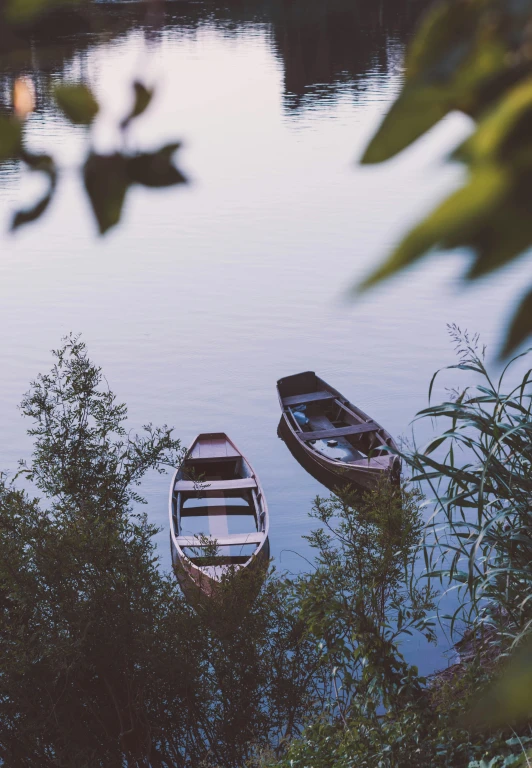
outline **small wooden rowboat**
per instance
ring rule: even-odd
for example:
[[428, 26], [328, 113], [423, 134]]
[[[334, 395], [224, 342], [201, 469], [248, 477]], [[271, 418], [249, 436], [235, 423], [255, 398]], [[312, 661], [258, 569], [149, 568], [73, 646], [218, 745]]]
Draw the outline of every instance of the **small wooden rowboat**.
[[172, 558], [174, 567], [185, 593], [193, 585], [204, 595], [211, 596], [223, 578], [251, 565], [267, 564], [269, 557], [268, 527], [269, 523], [267, 504], [257, 475], [247, 460], [225, 433], [206, 433], [198, 436], [192, 444], [184, 461], [174, 474], [170, 489], [169, 506]]
[[347, 482], [366, 488], [373, 488], [383, 476], [393, 481], [399, 481], [401, 470], [400, 458], [386, 450], [386, 446], [397, 450], [397, 446], [389, 433], [360, 409], [345, 399], [342, 395], [313, 372], [309, 371], [282, 378], [276, 383], [284, 424], [283, 437], [294, 454], [303, 451], [316, 476], [321, 476], [328, 487], [337, 486]]

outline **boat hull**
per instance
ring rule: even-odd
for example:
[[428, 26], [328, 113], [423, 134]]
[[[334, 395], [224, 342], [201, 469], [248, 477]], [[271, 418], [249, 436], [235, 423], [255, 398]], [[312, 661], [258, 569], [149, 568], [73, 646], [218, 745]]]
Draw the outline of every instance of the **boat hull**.
[[348, 486], [354, 486], [356, 490], [368, 490], [375, 487], [384, 477], [397, 483], [397, 476], [383, 470], [366, 471], [365, 469], [338, 463], [331, 467], [331, 463], [322, 458], [314, 452], [307, 449], [296, 436], [289, 423], [287, 418], [283, 413], [279, 427], [279, 434], [291, 453], [301, 466], [319, 482], [333, 492], [344, 490]]

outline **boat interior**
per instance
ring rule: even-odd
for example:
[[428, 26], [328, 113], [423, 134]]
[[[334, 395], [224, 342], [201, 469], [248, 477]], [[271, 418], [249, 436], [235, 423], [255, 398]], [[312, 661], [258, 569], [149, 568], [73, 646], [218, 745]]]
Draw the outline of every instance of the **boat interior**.
[[367, 462], [369, 457], [374, 461], [389, 462], [389, 454], [382, 449], [386, 442], [386, 438], [381, 427], [336, 392], [326, 388], [324, 383], [313, 373], [310, 372], [289, 377], [278, 384], [284, 410], [298, 437], [312, 449], [331, 460], [354, 464]]
[[[258, 488], [248, 464], [224, 436], [201, 436], [191, 448], [175, 486], [173, 520], [178, 543], [186, 556], [197, 566], [216, 566], [241, 565], [247, 562], [264, 538], [264, 515], [257, 497]], [[216, 538], [216, 548], [212, 545]]]

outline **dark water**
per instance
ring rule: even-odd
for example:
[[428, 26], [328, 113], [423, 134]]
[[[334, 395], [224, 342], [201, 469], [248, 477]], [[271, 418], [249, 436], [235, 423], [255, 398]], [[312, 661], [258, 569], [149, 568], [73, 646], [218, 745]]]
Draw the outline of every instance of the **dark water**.
[[[68, 331], [82, 332], [93, 358], [103, 366], [111, 388], [129, 404], [133, 428], [149, 421], [173, 424], [186, 444], [200, 431], [226, 431], [249, 458], [261, 477], [270, 507], [272, 552], [280, 569], [306, 568], [308, 517], [313, 497], [324, 490], [291, 456], [276, 434], [279, 413], [274, 384], [279, 377], [309, 368], [316, 371], [397, 436], [407, 434], [415, 412], [425, 405], [428, 382], [433, 370], [453, 360], [444, 325], [451, 321], [481, 332], [488, 344], [497, 341], [503, 306], [518, 285], [518, 275], [511, 271], [475, 290], [457, 290], [464, 256], [437, 257], [356, 303], [345, 301], [346, 290], [383, 256], [399, 234], [462, 178], [460, 168], [442, 164], [447, 151], [470, 127], [465, 117], [453, 116], [395, 161], [378, 168], [359, 168], [355, 162], [401, 82], [402, 54], [421, 5], [397, 0], [357, 2], [287, 0], [283, 2], [181, 3], [147, 7], [133, 3], [100, 4], [83, 14], [49, 21], [11, 57], [6, 52], [16, 41], [5, 41], [0, 67], [0, 97], [7, 101], [12, 77], [25, 73], [34, 79], [39, 102], [29, 124], [31, 147], [57, 152], [63, 167], [59, 194], [44, 222], [2, 241], [0, 263], [0, 360], [1, 416], [0, 467], [12, 470], [30, 446], [17, 405], [31, 378], [51, 365], [49, 352]], [[155, 147], [166, 140], [182, 139], [181, 166], [193, 181], [189, 186], [162, 193], [135, 189], [128, 198], [121, 227], [99, 240], [75, 169], [87, 141], [83, 130], [69, 128], [47, 100], [51, 83], [81, 76], [89, 82], [105, 105], [93, 139], [101, 151], [117, 147], [115, 124], [128, 108], [128, 85], [136, 76], [156, 85], [154, 105], [138, 122], [132, 140], [141, 148]], [[39, 184], [14, 166], [0, 171], [0, 222], [5, 230], [12, 207], [38, 193]], [[150, 517], [163, 528], [158, 538], [164, 567], [168, 567], [167, 478], [156, 476], [145, 485]], [[440, 656], [414, 643], [408, 652], [426, 671]]]

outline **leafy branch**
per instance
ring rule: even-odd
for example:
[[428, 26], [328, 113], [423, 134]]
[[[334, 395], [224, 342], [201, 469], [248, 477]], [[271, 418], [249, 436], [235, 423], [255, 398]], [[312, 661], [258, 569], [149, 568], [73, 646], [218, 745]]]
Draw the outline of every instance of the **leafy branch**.
[[[134, 96], [132, 108], [119, 124], [123, 145], [122, 149], [111, 154], [100, 154], [90, 146], [82, 169], [84, 185], [95, 217], [99, 232], [103, 235], [120, 221], [127, 191], [135, 184], [151, 188], [167, 187], [186, 183], [187, 179], [174, 164], [174, 156], [180, 145], [174, 142], [152, 152], [127, 151], [126, 134], [132, 122], [145, 112], [152, 100], [153, 90], [136, 80], [133, 84]], [[12, 219], [11, 229], [15, 230], [41, 217], [51, 204], [57, 188], [59, 169], [56, 159], [48, 154], [33, 154], [26, 149], [26, 122], [34, 107], [34, 100], [31, 82], [19, 77], [15, 82], [13, 92], [13, 114], [0, 117], [0, 164], [19, 160], [30, 170], [45, 175], [48, 183], [44, 195], [31, 207], [16, 212]], [[56, 86], [53, 92], [53, 97], [58, 108], [73, 125], [83, 126], [89, 131], [100, 110], [99, 104], [89, 87], [84, 83], [69, 83]]]
[[[466, 248], [473, 256], [465, 279], [473, 281], [502, 268], [522, 255], [532, 244], [532, 82], [532, 0], [513, 2], [506, 0], [445, 0], [432, 7], [407, 53], [404, 85], [362, 158], [363, 164], [384, 162], [406, 148], [451, 112], [458, 110], [474, 118], [476, 126], [471, 136], [453, 151], [452, 159], [467, 166], [468, 176], [463, 186], [453, 193], [407, 234], [387, 258], [357, 289], [363, 291], [412, 265], [434, 249], [443, 250]], [[522, 297], [510, 323], [500, 354], [507, 357], [532, 331], [532, 289], [528, 289]]]

